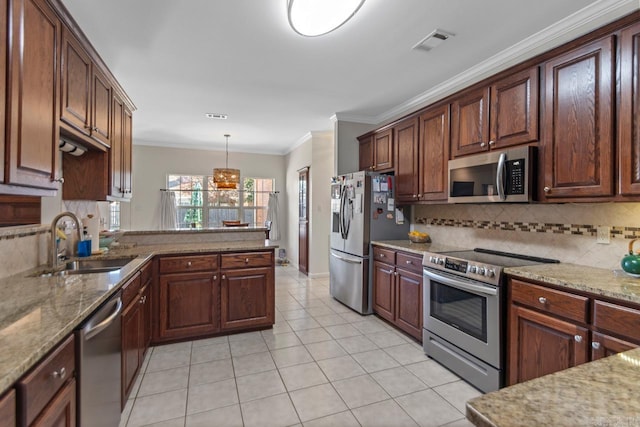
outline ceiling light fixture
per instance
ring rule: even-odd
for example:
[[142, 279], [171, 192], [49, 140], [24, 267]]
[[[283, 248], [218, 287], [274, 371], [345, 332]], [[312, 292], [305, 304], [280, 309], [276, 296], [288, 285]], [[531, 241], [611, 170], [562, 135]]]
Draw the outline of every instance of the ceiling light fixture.
[[214, 184], [218, 190], [237, 190], [239, 182], [240, 174], [240, 169], [228, 169], [228, 140], [230, 136], [229, 134], [225, 134], [226, 142], [226, 157], [225, 168], [213, 168], [213, 178]]
[[206, 112], [205, 117], [211, 119], [216, 119], [225, 120], [229, 117], [228, 116], [227, 114], [217, 113], [207, 113]]
[[338, 28], [351, 19], [360, 8], [365, 0], [288, 0], [288, 19], [291, 26], [298, 34], [305, 36], [313, 37], [326, 34]]

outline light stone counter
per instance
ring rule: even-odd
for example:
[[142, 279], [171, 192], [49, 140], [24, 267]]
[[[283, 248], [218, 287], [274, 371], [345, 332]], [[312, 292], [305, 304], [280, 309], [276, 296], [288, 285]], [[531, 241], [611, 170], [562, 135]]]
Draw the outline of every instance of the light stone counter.
[[445, 252], [464, 250], [459, 248], [441, 244], [439, 243], [414, 243], [408, 240], [396, 240], [372, 241], [370, 244], [397, 250], [414, 253], [423, 256], [425, 251], [436, 252], [438, 253]]
[[511, 267], [504, 270], [506, 274], [520, 278], [538, 281], [565, 288], [569, 290], [575, 290], [640, 304], [640, 279], [628, 275], [621, 270], [611, 270], [572, 264], [561, 263], [559, 264], [546, 264], [523, 267]]
[[0, 279], [0, 394], [12, 385], [59, 342], [75, 329], [94, 311], [126, 282], [147, 261], [156, 255], [266, 249], [271, 250], [278, 247], [263, 239], [202, 243], [169, 243], [149, 245], [125, 245], [100, 256], [92, 256], [91, 259], [100, 258], [113, 258], [136, 257], [122, 269], [113, 272], [45, 277], [34, 277], [42, 268], [36, 269], [2, 279]]
[[588, 426], [640, 426], [640, 349], [635, 349], [499, 390], [473, 399], [467, 402], [466, 417], [477, 426], [486, 427], [535, 427], [544, 426], [565, 427]]

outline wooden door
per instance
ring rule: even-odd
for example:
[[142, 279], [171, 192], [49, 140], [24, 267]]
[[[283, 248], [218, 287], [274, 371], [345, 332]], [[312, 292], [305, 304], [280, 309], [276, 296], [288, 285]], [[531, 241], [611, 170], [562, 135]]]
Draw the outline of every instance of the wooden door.
[[110, 195], [116, 197], [121, 197], [124, 195], [123, 168], [123, 138], [124, 102], [115, 94], [112, 100], [112, 125], [110, 155], [110, 191]]
[[16, 427], [16, 394], [14, 389], [10, 389], [0, 400], [0, 427]]
[[94, 66], [92, 76], [92, 91], [91, 95], [92, 109], [92, 117], [91, 121], [92, 125], [91, 132], [91, 136], [96, 140], [108, 147], [110, 146], [111, 126], [111, 114], [112, 92], [111, 86], [107, 79]]
[[420, 132], [419, 153], [420, 157], [419, 168], [419, 189], [420, 199], [429, 201], [442, 200], [448, 200], [448, 168], [450, 137], [449, 122], [449, 104], [433, 108], [422, 114], [419, 119], [420, 123]]
[[621, 59], [620, 66], [620, 110], [618, 116], [618, 137], [619, 193], [623, 195], [640, 195], [640, 122], [637, 118], [640, 114], [640, 23], [637, 23], [621, 31], [620, 42]]
[[59, 95], [58, 85], [59, 79], [58, 54], [60, 47], [60, 22], [56, 15], [45, 0], [14, 0], [12, 4], [12, 46], [8, 98], [11, 105], [8, 156], [5, 162], [9, 170], [5, 170], [5, 183], [9, 183], [46, 189], [58, 189], [58, 184], [52, 181], [57, 178], [59, 123], [58, 105]]
[[536, 378], [584, 363], [588, 360], [588, 329], [517, 305], [511, 305], [509, 321], [510, 338], [509, 343], [509, 365], [508, 380], [510, 385]]
[[76, 379], [71, 379], [54, 397], [39, 415], [37, 419], [29, 427], [76, 427]]
[[132, 113], [125, 104], [123, 114], [122, 143], [122, 181], [124, 189], [124, 198], [129, 199], [132, 197], [132, 124]]
[[5, 160], [6, 128], [6, 108], [9, 101], [6, 96], [9, 88], [7, 85], [8, 57], [9, 38], [8, 37], [8, 24], [9, 20], [8, 13], [8, 0], [0, 0], [0, 93], [5, 94], [0, 101], [0, 182], [4, 182], [5, 178], [4, 174], [5, 170]]
[[187, 337], [191, 338], [219, 331], [219, 315], [218, 308], [220, 303], [219, 280], [217, 273], [204, 273], [165, 274], [160, 276], [159, 285], [159, 334], [161, 339], [177, 339]]
[[374, 161], [374, 154], [373, 135], [369, 135], [359, 140], [359, 170], [373, 170], [375, 164]]
[[274, 270], [270, 267], [253, 268], [223, 271], [221, 283], [221, 309], [220, 313], [222, 330], [227, 330], [241, 328], [247, 328], [272, 325], [275, 319], [274, 308]]
[[489, 87], [472, 90], [454, 101], [451, 108], [452, 120], [451, 149], [452, 158], [480, 152], [485, 151], [489, 149], [489, 95]]
[[374, 261], [373, 268], [373, 310], [375, 313], [391, 322], [395, 322], [395, 307], [394, 272], [394, 266], [382, 263], [378, 261]]
[[539, 106], [538, 100], [539, 86], [539, 72], [537, 66], [504, 78], [491, 86], [490, 99], [491, 103], [490, 118], [491, 134], [489, 143], [491, 148], [500, 148], [538, 141], [538, 128]]
[[393, 171], [394, 165], [394, 153], [393, 128], [374, 134], [373, 138], [374, 144], [374, 170], [377, 172], [384, 172]]
[[395, 322], [398, 327], [422, 342], [423, 308], [422, 289], [423, 283], [423, 279], [421, 275], [400, 268], [396, 268], [397, 275], [395, 278], [395, 301], [396, 317]]
[[308, 208], [309, 198], [309, 167], [306, 167], [299, 170], [298, 196], [299, 212], [299, 229], [298, 262], [299, 271], [308, 275], [309, 267], [309, 220], [308, 216], [309, 212]]
[[395, 173], [396, 197], [399, 202], [408, 202], [418, 200], [419, 182], [418, 171], [419, 122], [417, 116], [402, 122], [394, 127], [395, 153]]
[[542, 196], [547, 199], [574, 197], [605, 196], [613, 196], [613, 128], [615, 84], [615, 59], [614, 37], [610, 36], [576, 49], [549, 61], [544, 65], [545, 81], [545, 101], [543, 151], [544, 165], [544, 182]]
[[596, 360], [639, 347], [637, 344], [597, 332], [592, 332], [591, 355], [591, 360]]
[[123, 408], [133, 387], [139, 368], [142, 363], [141, 355], [142, 341], [141, 333], [142, 327], [142, 319], [143, 313], [140, 308], [140, 299], [137, 295], [123, 311], [121, 317], [122, 344], [121, 361], [122, 382], [121, 387], [121, 408]]
[[61, 120], [83, 134], [90, 135], [90, 103], [92, 67], [90, 57], [67, 27], [63, 26], [62, 31], [61, 76], [61, 103], [60, 116]]

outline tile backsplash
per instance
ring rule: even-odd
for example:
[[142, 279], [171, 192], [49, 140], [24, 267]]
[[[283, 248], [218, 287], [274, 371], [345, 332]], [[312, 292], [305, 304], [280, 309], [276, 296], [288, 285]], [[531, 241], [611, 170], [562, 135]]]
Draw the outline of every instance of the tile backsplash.
[[[412, 228], [429, 233], [433, 241], [442, 242], [463, 248], [479, 247], [558, 259], [563, 262], [614, 269], [618, 269], [621, 258], [627, 252], [630, 239], [640, 237], [640, 203], [585, 203], [581, 204], [521, 204], [417, 205], [413, 207]], [[610, 226], [610, 244], [596, 244], [596, 230], [597, 226]]]

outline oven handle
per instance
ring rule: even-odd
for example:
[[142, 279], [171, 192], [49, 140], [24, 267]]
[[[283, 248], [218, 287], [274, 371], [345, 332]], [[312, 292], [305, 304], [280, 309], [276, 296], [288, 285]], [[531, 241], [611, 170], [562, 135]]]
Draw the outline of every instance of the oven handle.
[[497, 288], [471, 284], [440, 275], [424, 268], [423, 273], [429, 278], [460, 289], [467, 290], [473, 292], [492, 296], [496, 296], [498, 293]]

